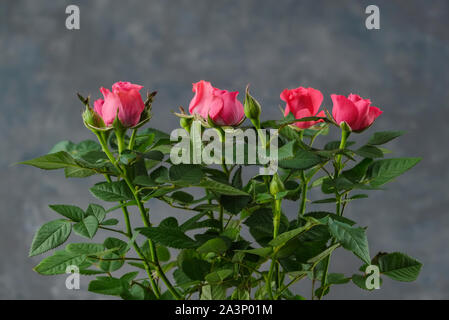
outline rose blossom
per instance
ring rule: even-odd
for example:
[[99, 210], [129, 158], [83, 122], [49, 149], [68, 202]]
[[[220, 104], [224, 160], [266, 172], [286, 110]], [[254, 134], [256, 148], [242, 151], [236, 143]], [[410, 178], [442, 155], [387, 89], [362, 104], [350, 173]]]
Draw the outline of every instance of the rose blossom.
[[237, 100], [238, 91], [232, 92], [225, 90], [221, 90], [212, 86], [210, 82], [202, 80], [193, 84], [192, 92], [195, 92], [195, 96], [191, 101], [189, 107], [189, 112], [192, 114], [197, 114], [207, 120], [209, 116], [215, 124], [229, 126], [234, 126], [239, 124], [242, 120], [244, 116], [244, 111], [242, 103]]
[[339, 126], [343, 122], [347, 123], [353, 131], [358, 132], [362, 131], [371, 125], [374, 121], [383, 112], [378, 108], [371, 105], [371, 101], [368, 99], [364, 99], [359, 96], [351, 93], [347, 98], [342, 95], [337, 95], [333, 94], [331, 96], [333, 103], [332, 115]]
[[[324, 111], [318, 112], [321, 104], [323, 100], [323, 96], [321, 92], [313, 88], [308, 88], [301, 87], [294, 89], [286, 89], [281, 93], [280, 98], [286, 102], [285, 115], [286, 116], [291, 112], [295, 117], [297, 119], [308, 117], [325, 117]], [[295, 125], [302, 129], [306, 129], [314, 125], [319, 122], [322, 122], [323, 120], [316, 121], [296, 122]]]
[[109, 126], [113, 123], [117, 115], [117, 109], [118, 111], [118, 116], [121, 123], [126, 127], [130, 127], [134, 126], [139, 122], [141, 114], [145, 107], [141, 96], [139, 92], [143, 87], [129, 82], [115, 82], [112, 87], [112, 92], [108, 89], [101, 87], [100, 90], [104, 97], [104, 99], [99, 99], [94, 102], [94, 109], [101, 117], [106, 125]]

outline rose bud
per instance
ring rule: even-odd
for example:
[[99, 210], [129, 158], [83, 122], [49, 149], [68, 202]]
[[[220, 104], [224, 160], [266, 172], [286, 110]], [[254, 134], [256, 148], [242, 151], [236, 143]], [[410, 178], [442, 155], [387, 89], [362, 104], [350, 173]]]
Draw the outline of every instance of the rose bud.
[[270, 192], [274, 197], [279, 193], [283, 191], [285, 191], [285, 187], [282, 181], [279, 177], [277, 173], [275, 173], [272, 178], [272, 180], [270, 184]]
[[331, 96], [333, 103], [333, 107], [332, 114], [337, 124], [340, 125], [343, 121], [349, 126], [352, 131], [356, 132], [360, 132], [371, 126], [374, 121], [383, 112], [378, 108], [371, 105], [371, 101], [368, 99], [364, 99], [357, 95], [351, 93], [347, 98], [342, 95], [337, 95], [333, 94]]
[[203, 80], [200, 81], [195, 84], [194, 82], [192, 91], [195, 92], [195, 97], [190, 101], [189, 110], [190, 114], [197, 114], [207, 122], [209, 116], [216, 125], [225, 126], [237, 126], [244, 120], [244, 112], [242, 103], [237, 100], [238, 91], [230, 92], [226, 90], [222, 90], [212, 87], [211, 83]]
[[[320, 106], [323, 100], [323, 96], [320, 91], [312, 88], [299, 87], [299, 88], [288, 90], [290, 89], [285, 89], [280, 96], [281, 100], [286, 102], [285, 114], [283, 115], [287, 116], [290, 112], [298, 119], [309, 117], [326, 117], [324, 111], [319, 111]], [[323, 119], [318, 121], [306, 121], [296, 122], [295, 125], [301, 129], [306, 129], [320, 122], [323, 122]]]
[[251, 96], [249, 92], [249, 86], [247, 86], [246, 90], [246, 94], [244, 104], [244, 112], [246, 117], [251, 120], [256, 129], [260, 129], [260, 121], [261, 107], [258, 101]]
[[112, 88], [112, 92], [108, 89], [101, 87], [100, 90], [104, 97], [104, 99], [99, 99], [95, 101], [94, 106], [95, 110], [101, 117], [106, 125], [106, 126], [110, 126], [113, 124], [118, 112], [118, 118], [123, 126], [126, 128], [133, 127], [139, 123], [141, 115], [145, 108], [145, 106], [139, 91], [144, 87], [128, 82], [118, 82], [113, 84]]

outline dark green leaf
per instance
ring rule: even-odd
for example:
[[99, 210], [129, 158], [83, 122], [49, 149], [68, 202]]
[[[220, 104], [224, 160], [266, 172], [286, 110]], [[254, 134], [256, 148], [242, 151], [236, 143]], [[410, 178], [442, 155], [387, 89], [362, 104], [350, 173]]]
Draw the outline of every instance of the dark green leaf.
[[99, 280], [92, 280], [89, 284], [88, 290], [92, 292], [100, 294], [116, 296], [120, 296], [122, 293], [124, 289], [124, 283], [125, 282], [120, 279], [110, 277], [108, 278], [103, 278]]
[[130, 200], [134, 199], [133, 195], [127, 184], [123, 181], [112, 182], [110, 183], [106, 182], [98, 183], [94, 187], [90, 188], [91, 193], [96, 197], [101, 200], [112, 202], [119, 201], [123, 201]]
[[66, 272], [66, 267], [73, 265], [78, 267], [83, 263], [87, 256], [81, 254], [75, 253], [70, 253], [66, 251], [57, 251], [51, 256], [47, 257], [40, 262], [34, 269], [37, 273], [44, 275], [49, 275], [62, 274]]
[[361, 157], [374, 159], [375, 158], [382, 158], [384, 155], [382, 151], [378, 148], [374, 146], [370, 145], [366, 145], [354, 151], [357, 155], [361, 156]]
[[56, 212], [68, 218], [73, 221], [78, 222], [82, 220], [84, 218], [85, 214], [83, 210], [76, 206], [70, 205], [49, 205], [50, 208]]
[[212, 252], [220, 254], [226, 252], [230, 245], [231, 244], [229, 239], [221, 237], [211, 239], [207, 241], [196, 250], [200, 253], [207, 253]]
[[96, 217], [92, 215], [88, 216], [81, 221], [75, 224], [73, 227], [74, 232], [81, 236], [91, 239], [94, 237], [98, 229], [98, 221]]
[[45, 224], [38, 230], [33, 239], [30, 251], [29, 256], [34, 256], [40, 254], [57, 247], [63, 243], [67, 240], [71, 232], [71, 226], [70, 222], [63, 220], [55, 220]]
[[103, 221], [106, 215], [106, 211], [101, 205], [95, 204], [89, 204], [89, 205], [86, 211], [86, 215], [91, 216], [89, 215], [95, 216], [100, 223]]
[[204, 178], [197, 186], [206, 188], [206, 189], [214, 191], [221, 194], [230, 195], [248, 195], [247, 193], [241, 190], [235, 188], [230, 185], [218, 182], [209, 178]]
[[386, 131], [382, 132], [377, 132], [369, 139], [368, 144], [373, 145], [381, 145], [386, 143], [404, 134], [404, 132], [402, 131]]
[[184, 234], [179, 228], [159, 227], [150, 227], [146, 228], [138, 228], [137, 230], [143, 235], [151, 239], [156, 242], [169, 247], [181, 249], [182, 248], [194, 248], [198, 246], [197, 242], [192, 239]]
[[397, 281], [410, 282], [415, 281], [419, 274], [422, 267], [422, 264], [418, 261], [404, 254], [397, 252], [387, 254], [379, 257], [378, 262], [379, 268], [381, 273]]
[[331, 233], [344, 248], [351, 251], [363, 261], [369, 264], [370, 262], [370, 257], [367, 238], [364, 229], [351, 227], [351, 226], [341, 222], [332, 220], [329, 217], [328, 222], [329, 230]]
[[377, 187], [382, 185], [390, 181], [404, 173], [408, 170], [415, 166], [421, 159], [419, 158], [395, 158], [393, 159], [385, 159], [376, 161], [371, 164], [368, 170], [368, 178], [371, 185]]

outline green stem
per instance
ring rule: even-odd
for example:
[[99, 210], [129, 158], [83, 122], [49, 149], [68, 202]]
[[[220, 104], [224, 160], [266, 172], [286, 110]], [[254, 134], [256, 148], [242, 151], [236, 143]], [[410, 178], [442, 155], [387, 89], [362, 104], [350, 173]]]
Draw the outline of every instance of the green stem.
[[[122, 175], [122, 177], [127, 184], [134, 197], [144, 223], [145, 227], [150, 227], [151, 225], [148, 217], [142, 203], [140, 198], [135, 189], [135, 188], [129, 179], [127, 175], [126, 168], [120, 168], [117, 164], [116, 160], [111, 153], [108, 148], [105, 141], [103, 136], [101, 134], [97, 136], [104, 151], [110, 160], [116, 168]], [[181, 299], [181, 297], [174, 288], [166, 277], [159, 263], [154, 244], [150, 238], [148, 241], [149, 242], [151, 258], [155, 266], [157, 272], [159, 276], [164, 282], [168, 289], [177, 300]], [[127, 226], [128, 234], [132, 234], [132, 230], [129, 219], [129, 215], [126, 207], [122, 207], [125, 215], [125, 222]], [[134, 243], [134, 247], [136, 251], [139, 255], [142, 253], [139, 247]], [[153, 288], [155, 291], [155, 295], [158, 296], [159, 289], [154, 282], [155, 287]], [[149, 271], [150, 282], [151, 280], [153, 285], [154, 280]], [[119, 134], [118, 141], [122, 140]], [[121, 142], [118, 142], [119, 147]], [[149, 270], [150, 271], [148, 267], [147, 274]], [[140, 257], [144, 257], [143, 255]]]
[[[331, 252], [325, 260], [325, 265], [324, 270], [321, 281], [321, 292], [319, 298], [321, 300], [324, 294], [327, 283], [327, 278], [330, 261], [331, 257]], [[334, 180], [337, 179], [341, 172], [342, 168], [341, 162], [342, 158], [341, 154], [336, 155], [336, 163], [335, 167]], [[346, 145], [350, 132], [342, 128], [341, 135], [341, 140], [339, 148], [341, 150], [345, 149]], [[336, 213], [339, 217], [341, 214], [341, 196], [336, 189]], [[331, 245], [335, 245], [335, 239], [332, 239]]]
[[[280, 223], [281, 211], [281, 204], [282, 200], [274, 200], [273, 221], [273, 239], [275, 239], [278, 235]], [[279, 277], [279, 272], [277, 269], [276, 264], [277, 266], [277, 261], [276, 261], [273, 256], [270, 267], [268, 275], [266, 281], [266, 285], [267, 291], [271, 299], [273, 300], [274, 298], [272, 290], [272, 282], [273, 274], [276, 270], [276, 273]], [[273, 250], [275, 249], [274, 247]]]
[[128, 148], [129, 150], [133, 150], [135, 143], [137, 133], [137, 129], [133, 129], [132, 134], [129, 141]]
[[117, 143], [119, 155], [121, 155], [125, 148], [124, 137], [125, 131], [123, 131], [118, 129], [116, 130], [115, 131], [116, 136], [117, 140]]
[[[154, 242], [150, 239], [148, 239], [150, 250], [151, 258], [155, 265], [158, 275], [162, 280], [167, 287], [170, 292], [178, 301], [182, 298], [174, 288], [166, 276], [161, 267], [158, 258]], [[136, 191], [134, 186], [131, 182], [127, 176], [126, 169], [124, 171], [124, 179], [133, 194], [142, 218], [145, 227], [151, 227], [151, 224], [145, 209], [140, 198], [140, 197]]]
[[306, 178], [304, 170], [302, 170], [301, 173], [302, 188], [301, 193], [301, 202], [298, 214], [297, 224], [299, 225], [300, 221], [300, 220], [304, 215], [305, 214], [307, 198], [308, 186], [309, 181]]
[[223, 232], [224, 226], [224, 209], [222, 204], [220, 203], [219, 219], [220, 231]]

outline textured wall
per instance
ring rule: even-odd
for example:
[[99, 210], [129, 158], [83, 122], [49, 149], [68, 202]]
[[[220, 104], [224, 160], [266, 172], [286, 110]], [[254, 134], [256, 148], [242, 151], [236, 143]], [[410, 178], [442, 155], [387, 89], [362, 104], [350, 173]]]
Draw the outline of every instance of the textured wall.
[[[44, 172], [30, 167], [10, 166], [15, 162], [44, 154], [56, 142], [63, 139], [78, 141], [92, 137], [80, 121], [81, 105], [73, 93], [77, 91], [99, 97], [99, 85], [109, 86], [117, 80], [131, 81], [159, 91], [154, 107], [155, 115], [151, 126], [166, 130], [177, 127], [179, 121], [170, 113], [180, 105], [186, 106], [192, 96], [190, 83], [203, 79], [211, 80], [217, 87], [243, 91], [246, 84], [251, 82], [253, 94], [262, 102], [265, 117], [278, 117], [279, 92], [286, 87], [312, 86], [325, 92], [325, 104], [329, 106], [331, 93], [358, 93], [371, 98], [384, 112], [375, 125], [374, 130], [401, 129], [409, 133], [390, 145], [396, 156], [423, 156], [423, 161], [412, 171], [388, 186], [389, 192], [372, 193], [370, 198], [353, 204], [346, 213], [369, 227], [368, 234], [372, 252], [400, 250], [420, 259], [425, 265], [419, 280], [411, 285], [386, 280], [381, 290], [371, 294], [364, 293], [350, 284], [334, 288], [330, 298], [449, 298], [449, 257], [446, 249], [449, 240], [448, 151], [443, 145], [449, 138], [448, 117], [449, 1], [374, 1], [381, 9], [381, 31], [367, 31], [364, 25], [366, 1], [298, 1], [205, 1], [107, 1], [1, 0], [0, 5], [0, 137], [0, 298], [76, 298], [97, 297], [86, 292], [87, 283], [83, 282], [81, 292], [66, 291], [63, 277], [45, 277], [35, 274], [31, 269], [39, 260], [26, 257], [36, 227], [56, 216], [46, 206], [51, 203], [72, 203], [85, 207], [93, 199], [87, 189], [93, 180], [66, 180], [60, 172]], [[81, 30], [72, 32], [65, 28], [65, 6], [76, 3], [81, 8]], [[334, 257], [333, 271], [343, 271], [360, 266], [357, 259], [341, 250]], [[153, 213], [160, 217], [174, 212], [158, 203], [153, 203]], [[298, 289], [308, 295], [308, 285]]]

